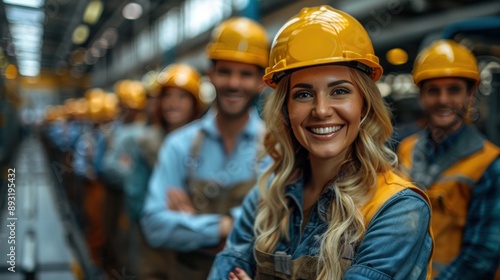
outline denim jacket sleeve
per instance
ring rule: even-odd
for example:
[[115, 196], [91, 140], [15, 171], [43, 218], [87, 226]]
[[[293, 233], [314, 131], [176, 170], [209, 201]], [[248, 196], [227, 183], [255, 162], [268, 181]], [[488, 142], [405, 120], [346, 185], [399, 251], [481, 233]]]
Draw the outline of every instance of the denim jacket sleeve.
[[344, 279], [353, 280], [384, 280], [388, 279], [403, 280], [421, 280], [426, 279], [429, 259], [432, 251], [432, 239], [428, 230], [431, 216], [430, 207], [422, 197], [409, 189], [406, 189], [398, 193], [387, 201], [372, 219], [367, 229], [365, 236], [356, 253], [351, 267], [344, 273]]
[[254, 230], [253, 232], [255, 217], [257, 212], [259, 196], [258, 186], [255, 186], [248, 194], [244, 200], [242, 206], [242, 212], [235, 224], [227, 240], [224, 250], [218, 253], [214, 262], [208, 279], [218, 280], [221, 279], [228, 279], [228, 274], [237, 267], [239, 267], [245, 271], [250, 277], [254, 277], [254, 272], [256, 268], [256, 265], [253, 254], [253, 246], [255, 241]]

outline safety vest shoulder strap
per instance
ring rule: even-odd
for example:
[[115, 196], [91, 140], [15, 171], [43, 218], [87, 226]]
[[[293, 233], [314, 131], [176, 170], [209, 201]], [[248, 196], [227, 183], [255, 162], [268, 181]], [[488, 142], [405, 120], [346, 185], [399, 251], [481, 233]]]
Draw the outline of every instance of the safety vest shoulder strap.
[[[400, 177], [391, 171], [378, 175], [377, 180], [377, 187], [374, 191], [372, 199], [360, 209], [364, 217], [365, 226], [367, 229], [374, 216], [380, 209], [392, 196], [405, 189], [410, 189], [422, 196], [429, 205], [431, 205], [428, 197], [426, 193], [409, 182]], [[427, 275], [426, 279], [429, 280], [431, 276], [432, 268], [432, 258], [430, 256], [428, 263]], [[428, 231], [432, 239], [433, 237], [432, 230], [429, 225]], [[432, 256], [433, 252], [431, 252], [431, 256]]]
[[484, 140], [482, 149], [474, 154], [462, 159], [454, 164], [449, 168], [442, 174], [445, 178], [449, 176], [455, 176], [459, 174], [464, 177], [469, 179], [471, 183], [475, 183], [480, 180], [484, 173], [487, 169], [493, 162], [496, 159], [500, 156], [500, 148], [488, 141]]
[[374, 190], [373, 196], [369, 202], [360, 208], [365, 220], [365, 225], [367, 228], [373, 217], [388, 200], [397, 193], [403, 190], [408, 188], [419, 194], [430, 204], [430, 202], [427, 196], [423, 191], [416, 187], [412, 184], [392, 172], [387, 172], [378, 175], [377, 180], [377, 186]]
[[398, 146], [398, 151], [397, 151], [400, 163], [404, 166], [411, 166], [411, 159], [413, 152], [414, 147], [418, 139], [418, 134], [414, 134], [404, 139]]

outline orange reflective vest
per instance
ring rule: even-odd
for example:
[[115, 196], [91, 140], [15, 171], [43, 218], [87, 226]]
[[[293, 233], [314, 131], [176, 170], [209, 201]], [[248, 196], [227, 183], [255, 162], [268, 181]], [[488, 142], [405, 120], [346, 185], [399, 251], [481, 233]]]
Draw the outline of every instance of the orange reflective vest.
[[403, 140], [398, 148], [399, 162], [409, 171], [412, 178], [418, 185], [427, 190], [432, 205], [432, 217], [431, 226], [434, 236], [435, 246], [433, 260], [433, 277], [437, 276], [445, 267], [459, 255], [461, 249], [462, 239], [473, 188], [480, 179], [487, 169], [500, 154], [500, 149], [488, 141], [483, 139], [473, 129], [465, 128], [472, 131], [465, 131], [468, 135], [466, 140], [459, 139], [448, 153], [434, 164], [428, 165], [425, 153], [430, 150], [424, 147], [426, 141], [419, 141], [420, 137], [428, 137], [422, 134], [415, 134]]

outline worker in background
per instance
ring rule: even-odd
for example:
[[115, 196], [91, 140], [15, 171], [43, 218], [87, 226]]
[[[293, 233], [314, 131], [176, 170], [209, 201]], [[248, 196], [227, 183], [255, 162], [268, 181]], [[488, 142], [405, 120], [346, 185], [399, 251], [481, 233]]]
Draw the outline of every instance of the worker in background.
[[450, 40], [439, 40], [420, 52], [415, 61], [413, 72], [414, 83], [419, 87], [419, 100], [427, 118], [428, 125], [426, 129], [403, 140], [398, 148], [401, 163], [408, 169], [411, 179], [428, 192], [432, 205], [432, 228], [435, 239], [433, 263], [433, 278], [438, 279], [493, 279], [499, 265], [500, 255], [500, 149], [482, 136], [471, 123], [470, 112], [474, 103], [475, 93], [480, 81], [480, 77], [476, 60], [472, 53], [462, 45]]
[[243, 17], [227, 19], [214, 29], [206, 52], [212, 63], [207, 73], [216, 91], [215, 105], [200, 119], [169, 134], [163, 143], [149, 185], [141, 221], [142, 229], [147, 240], [151, 246], [170, 249], [176, 251], [176, 279], [206, 279], [216, 253], [222, 249], [244, 196], [256, 182], [258, 168], [256, 159], [260, 146], [263, 123], [253, 105], [265, 86], [261, 78], [267, 63], [268, 51], [268, 37], [264, 28], [253, 20]]
[[95, 265], [101, 268], [103, 267], [103, 254], [105, 242], [104, 221], [103, 215], [106, 195], [105, 180], [103, 164], [105, 151], [110, 137], [108, 134], [113, 129], [102, 129], [113, 126], [118, 110], [118, 102], [115, 94], [107, 93], [101, 89], [95, 88], [86, 92], [85, 96], [88, 106], [87, 114], [93, 125], [92, 127], [86, 127], [77, 141], [76, 148], [73, 158], [73, 169], [75, 174], [79, 179], [83, 191], [84, 233], [89, 249], [92, 258]]
[[145, 131], [147, 118], [145, 112], [147, 101], [146, 90], [140, 81], [130, 80], [121, 80], [115, 86], [115, 91], [119, 101], [120, 107], [120, 113], [118, 117], [119, 125], [113, 132], [104, 156], [104, 170], [106, 187], [106, 197], [104, 217], [105, 233], [106, 234], [105, 241], [104, 260], [107, 273], [113, 270], [118, 270], [124, 267], [132, 268], [132, 264], [130, 260], [129, 244], [130, 232], [130, 221], [126, 213], [124, 201], [124, 188], [126, 179], [132, 169], [132, 159], [130, 153], [130, 149], [138, 137], [143, 136]]
[[[177, 129], [198, 118], [204, 106], [200, 99], [200, 75], [197, 70], [186, 64], [173, 64], [168, 66], [155, 77], [155, 81], [158, 85], [158, 96], [156, 96], [156, 86], [150, 87], [150, 91], [154, 96], [150, 97], [152, 108], [151, 112], [155, 116], [149, 116], [149, 120], [157, 120], [157, 122], [151, 122], [144, 133], [131, 147], [132, 171], [127, 178], [125, 185], [126, 203], [129, 215], [134, 225], [139, 223], [148, 187], [148, 183], [157, 160], [159, 149], [166, 135]], [[174, 279], [175, 252], [168, 249], [151, 247], [146, 241], [142, 231], [139, 227], [138, 266], [139, 279]]]

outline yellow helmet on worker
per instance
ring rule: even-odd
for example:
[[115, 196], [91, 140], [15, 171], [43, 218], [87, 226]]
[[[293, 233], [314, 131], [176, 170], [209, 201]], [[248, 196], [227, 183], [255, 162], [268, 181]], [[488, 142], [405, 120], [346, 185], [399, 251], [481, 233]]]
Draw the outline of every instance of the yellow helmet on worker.
[[159, 74], [157, 78], [158, 82], [162, 89], [170, 87], [175, 87], [183, 89], [187, 91], [192, 94], [196, 101], [197, 108], [200, 109], [203, 105], [203, 104], [200, 98], [200, 90], [201, 76], [199, 72], [194, 68], [187, 64], [181, 63], [176, 63], [168, 66], [163, 69]]
[[225, 60], [251, 64], [264, 68], [267, 66], [269, 51], [269, 43], [267, 33], [265, 29], [262, 25], [251, 19], [243, 17], [234, 17], [223, 22], [215, 28], [212, 32], [210, 41], [207, 47], [207, 57], [212, 60]]
[[116, 83], [114, 89], [118, 97], [119, 101], [124, 107], [137, 110], [141, 110], [145, 108], [147, 104], [147, 93], [146, 89], [143, 84], [139, 81], [131, 80], [121, 80]]
[[473, 54], [464, 46], [452, 40], [444, 39], [435, 42], [420, 52], [415, 61], [413, 71], [414, 84], [418, 85], [423, 81], [429, 79], [449, 77], [456, 77], [469, 79], [474, 81], [476, 87], [480, 81], [480, 76], [477, 62]]
[[366, 73], [375, 81], [381, 77], [383, 70], [379, 63], [379, 58], [375, 55], [371, 40], [362, 25], [353, 16], [324, 4], [323, 6], [302, 9], [297, 15], [289, 20], [278, 32], [273, 41], [268, 64], [263, 79], [271, 88], [275, 88], [278, 82], [282, 77], [299, 68], [323, 64], [341, 64], [356, 68]]

